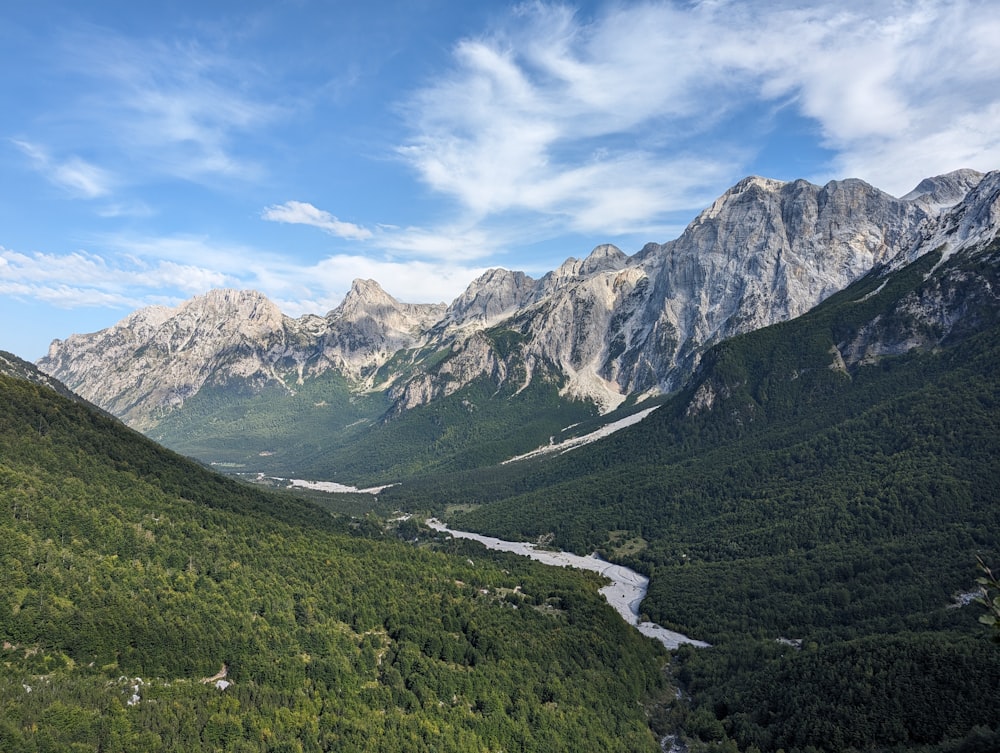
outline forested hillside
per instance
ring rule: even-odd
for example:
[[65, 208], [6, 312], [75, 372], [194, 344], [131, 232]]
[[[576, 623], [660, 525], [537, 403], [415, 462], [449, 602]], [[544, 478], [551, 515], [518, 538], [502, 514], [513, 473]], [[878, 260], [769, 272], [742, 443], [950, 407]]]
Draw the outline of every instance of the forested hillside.
[[452, 525], [511, 537], [555, 534], [554, 544], [582, 551], [598, 549], [652, 575], [645, 609], [653, 620], [717, 644], [711, 652], [681, 651], [680, 668], [703, 717], [687, 731], [711, 739], [729, 737], [745, 748], [834, 751], [925, 744], [943, 750], [981, 724], [995, 731], [1000, 712], [979, 700], [1000, 694], [1000, 653], [977, 621], [975, 607], [959, 607], [958, 595], [975, 589], [976, 556], [1000, 559], [1000, 331], [996, 298], [999, 243], [977, 254], [946, 261], [932, 253], [899, 272], [870, 275], [801, 318], [728, 341], [708, 352], [694, 381], [643, 422], [593, 446], [561, 456], [428, 481], [386, 493], [441, 512], [453, 508]]
[[186, 403], [184, 410], [167, 414], [149, 436], [192, 457], [210, 458], [232, 470], [271, 473], [287, 477], [311, 479], [342, 479], [354, 486], [378, 485], [415, 475], [462, 470], [497, 463], [543, 444], [563, 427], [596, 416], [596, 407], [590, 402], [561, 400], [557, 384], [541, 381], [522, 390], [519, 384], [507, 384], [498, 389], [486, 379], [477, 379], [448, 396], [410, 410], [389, 420], [382, 414], [388, 406], [382, 394], [352, 392], [342, 376], [327, 374], [294, 387], [294, 393], [271, 388], [253, 396], [234, 394], [231, 386], [225, 389], [204, 388]]
[[0, 690], [0, 751], [315, 751], [658, 750], [644, 706], [664, 694], [664, 653], [623, 622], [597, 595], [597, 579], [511, 557], [501, 559], [456, 543], [429, 550], [385, 536], [377, 522], [339, 520], [308, 503], [239, 485], [157, 447], [115, 420], [22, 379], [0, 376]]

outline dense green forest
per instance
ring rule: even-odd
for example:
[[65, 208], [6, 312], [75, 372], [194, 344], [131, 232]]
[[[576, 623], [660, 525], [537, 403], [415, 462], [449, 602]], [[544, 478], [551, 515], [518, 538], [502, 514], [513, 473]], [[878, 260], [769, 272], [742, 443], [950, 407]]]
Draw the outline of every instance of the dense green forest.
[[[644, 611], [654, 620], [716, 645], [711, 651], [680, 651], [675, 663], [697, 711], [683, 727], [695, 739], [737, 742], [744, 750], [881, 750], [920, 745], [928, 749], [996, 750], [1000, 710], [982, 700], [1000, 695], [1000, 654], [973, 606], [958, 607], [960, 596], [976, 589], [976, 556], [1000, 559], [1000, 328], [996, 298], [998, 243], [986, 253], [941, 264], [934, 253], [889, 276], [873, 274], [801, 318], [727, 341], [707, 352], [693, 381], [640, 424], [567, 455], [413, 481], [385, 492], [385, 497], [450, 516], [452, 526], [520, 539], [554, 533], [553, 544], [581, 552], [597, 550], [652, 576]], [[924, 336], [935, 346], [863, 361], [848, 369], [836, 360], [836, 348], [872, 332], [887, 341]], [[932, 293], [961, 302], [963, 318], [949, 333], [919, 331], [923, 324], [908, 312]]]
[[112, 419], [28, 381], [0, 376], [0, 690], [0, 751], [423, 751], [656, 751], [659, 745], [649, 724], [666, 718], [656, 703], [672, 698], [663, 673], [666, 653], [625, 624], [598, 596], [599, 578], [494, 554], [459, 541], [419, 546], [386, 533], [377, 520], [335, 517], [312, 503], [238, 484], [161, 449]]
[[[289, 384], [286, 389], [270, 387], [260, 394], [244, 394], [233, 386], [206, 386], [185, 402], [183, 410], [166, 412], [148, 435], [180, 453], [216, 463], [229, 470], [271, 473], [293, 478], [340, 480], [352, 486], [378, 485], [408, 477], [491, 465], [543, 445], [567, 426], [596, 418], [596, 409], [591, 403], [565, 400], [558, 395], [559, 385], [540, 378], [521, 391], [521, 381], [511, 377], [499, 390], [490, 379], [479, 379], [450, 395], [396, 415], [391, 413], [388, 399], [383, 392], [359, 392], [342, 377], [330, 372], [300, 384]], [[493, 338], [502, 345], [502, 333], [494, 333]]]

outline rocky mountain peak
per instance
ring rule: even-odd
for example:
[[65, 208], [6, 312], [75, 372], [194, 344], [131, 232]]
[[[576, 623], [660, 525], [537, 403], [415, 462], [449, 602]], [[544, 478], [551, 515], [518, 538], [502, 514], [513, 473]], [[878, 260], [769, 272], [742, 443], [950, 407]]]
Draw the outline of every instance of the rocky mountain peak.
[[595, 247], [592, 251], [583, 261], [580, 266], [580, 274], [588, 275], [603, 271], [616, 270], [622, 269], [628, 261], [628, 256], [613, 244], [603, 244]]
[[355, 319], [359, 316], [367, 315], [380, 310], [398, 310], [400, 306], [399, 302], [385, 291], [374, 279], [354, 279], [348, 292], [338, 306], [328, 314], [328, 318], [335, 319]]
[[539, 296], [551, 293], [565, 286], [602, 272], [617, 271], [624, 268], [629, 257], [616, 247], [610, 244], [604, 244], [594, 248], [590, 254], [582, 260], [574, 257], [569, 258], [555, 270], [547, 274], [539, 281], [538, 290]]
[[445, 304], [413, 304], [400, 302], [384, 290], [376, 281], [369, 279], [355, 279], [340, 305], [326, 316], [330, 326], [339, 331], [346, 327], [365, 330], [368, 335], [375, 336], [376, 331], [385, 330], [378, 337], [382, 337], [389, 331], [413, 334], [430, 327], [442, 317], [445, 311]]
[[738, 182], [723, 195], [738, 195], [754, 189], [767, 193], [774, 193], [781, 190], [787, 182], [779, 180], [756, 175], [750, 175]]
[[953, 206], [963, 199], [983, 178], [985, 174], [969, 169], [960, 169], [942, 175], [923, 179], [912, 191], [902, 197], [903, 200], [920, 202], [932, 211], [936, 211]]
[[[281, 328], [284, 317], [279, 308], [260, 292], [251, 290], [215, 289], [191, 299], [172, 311], [163, 312], [154, 310], [147, 315], [152, 321], [170, 322], [174, 335], [207, 337], [216, 337], [222, 334], [251, 338], [257, 338]], [[166, 319], [161, 319], [166, 312]]]
[[765, 203], [785, 186], [784, 182], [757, 176], [748, 176], [737, 183], [714, 201], [712, 205], [701, 212], [692, 224], [697, 225], [712, 221], [724, 214], [732, 212], [735, 206]]
[[427, 331], [445, 314], [445, 304], [413, 304], [400, 302], [389, 294], [373, 279], [356, 279], [341, 304], [326, 316], [326, 328], [319, 336], [319, 359], [312, 368], [320, 370], [334, 368], [354, 380], [365, 381], [397, 351], [413, 347], [422, 341]]
[[926, 227], [924, 236], [905, 257], [913, 259], [927, 252], [943, 246], [945, 251], [945, 259], [966, 248], [985, 244], [997, 237], [1000, 230], [1000, 171], [995, 171], [982, 176], [960, 201], [943, 213], [937, 222]]
[[466, 290], [449, 306], [444, 321], [450, 325], [462, 325], [468, 323], [488, 324], [501, 318], [512, 314], [527, 303], [535, 287], [535, 281], [522, 272], [508, 270], [501, 268], [493, 268], [488, 270], [470, 284]]
[[[258, 291], [218, 289], [188, 300], [176, 308], [152, 307], [136, 311], [115, 325], [98, 333], [74, 336], [53, 343], [47, 357], [39, 360], [40, 369], [56, 376], [82, 396], [139, 428], [148, 427], [151, 413], [180, 405], [209, 381], [220, 383], [239, 378], [255, 384], [281, 381], [273, 369], [273, 359], [283, 357], [293, 324], [271, 301]], [[274, 358], [261, 356], [270, 351]]]

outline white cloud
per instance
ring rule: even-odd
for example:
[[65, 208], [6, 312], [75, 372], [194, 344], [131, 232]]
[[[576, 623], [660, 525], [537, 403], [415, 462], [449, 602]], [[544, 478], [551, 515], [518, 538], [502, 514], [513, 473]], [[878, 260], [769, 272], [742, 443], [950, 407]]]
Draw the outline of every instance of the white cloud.
[[440, 259], [375, 259], [360, 255], [341, 254], [328, 256], [314, 263], [299, 263], [294, 259], [243, 246], [216, 245], [206, 238], [184, 237], [135, 237], [117, 236], [104, 239], [106, 251], [100, 254], [82, 251], [63, 254], [43, 253], [25, 254], [0, 247], [0, 294], [36, 299], [66, 308], [105, 306], [135, 308], [152, 304], [174, 303], [214, 288], [256, 289], [273, 299], [287, 315], [323, 314], [336, 306], [356, 278], [375, 278], [391, 295], [404, 302], [451, 302], [485, 267]]
[[76, 301], [76, 305], [94, 306], [105, 300], [124, 301], [139, 301], [151, 293], [167, 290], [174, 296], [197, 293], [232, 282], [233, 278], [210, 268], [163, 259], [146, 262], [138, 259], [99, 255], [81, 251], [64, 254], [33, 253], [25, 254], [0, 248], [0, 284], [8, 291], [34, 289], [47, 292], [38, 296], [46, 300]]
[[257, 176], [263, 169], [254, 159], [239, 151], [236, 140], [239, 135], [254, 131], [275, 120], [284, 111], [275, 98], [266, 98], [262, 91], [266, 88], [267, 74], [252, 63], [194, 43], [173, 43], [161, 40], [130, 39], [91, 27], [67, 38], [65, 53], [75, 72], [89, 78], [73, 108], [77, 118], [95, 128], [95, 136], [131, 156], [130, 163], [144, 170], [195, 181], [218, 175], [245, 179]]
[[261, 215], [264, 220], [283, 223], [308, 225], [319, 228], [335, 236], [350, 240], [364, 240], [372, 237], [371, 231], [355, 224], [341, 221], [327, 211], [321, 210], [309, 203], [296, 201], [288, 201], [283, 204], [270, 206], [264, 209]]
[[484, 272], [485, 268], [415, 260], [401, 261], [376, 260], [363, 256], [342, 254], [328, 257], [315, 264], [297, 271], [295, 283], [297, 287], [308, 288], [309, 294], [301, 297], [282, 296], [280, 292], [274, 292], [274, 300], [285, 314], [299, 316], [306, 313], [323, 314], [335, 307], [349, 288], [354, 279], [374, 279], [391, 295], [402, 302], [421, 303], [450, 302], [462, 292], [472, 280]]
[[51, 182], [61, 187], [74, 196], [87, 199], [100, 198], [110, 193], [113, 181], [109, 172], [76, 156], [61, 160], [55, 159], [40, 145], [16, 139], [11, 139], [14, 145], [30, 158], [34, 167]]
[[0, 278], [0, 295], [43, 302], [62, 309], [99, 308], [138, 308], [149, 304], [148, 299], [118, 294], [105, 290], [61, 284], [46, 285], [10, 282]]
[[477, 259], [495, 255], [509, 235], [502, 232], [492, 233], [485, 228], [455, 223], [431, 228], [412, 227], [400, 228], [380, 225], [377, 237], [378, 246], [389, 254], [428, 259], [438, 263]]
[[827, 8], [779, 12], [758, 29], [755, 43], [733, 48], [753, 61], [759, 72], [759, 88], [764, 97], [791, 96], [802, 113], [819, 123], [826, 145], [836, 153], [830, 175], [860, 177], [896, 194], [905, 193], [923, 177], [963, 166], [989, 170], [1000, 165], [1000, 132], [995, 127], [995, 117], [1000, 100], [1000, 58], [996, 39], [1000, 39], [1000, 5], [994, 0], [971, 0], [967, 2], [876, 3], [845, 10]]
[[930, 171], [968, 166], [986, 170], [1000, 165], [1000, 134], [994, 117], [1000, 98], [1000, 4], [993, 0], [919, 2], [775, 3], [706, 2], [683, 5], [664, 1], [612, 7], [589, 21], [563, 5], [524, 4], [505, 27], [490, 36], [463, 39], [455, 46], [451, 70], [416, 93], [404, 108], [413, 136], [398, 152], [426, 184], [483, 218], [518, 210], [562, 217], [567, 229], [611, 232], [634, 223], [651, 222], [668, 210], [698, 207], [727, 181], [742, 175], [755, 150], [737, 119], [782, 104], [817, 123], [826, 147], [835, 154], [829, 177], [860, 176], [890, 191], [905, 192]]
[[696, 159], [674, 149], [662, 149], [694, 115], [707, 115], [699, 91], [719, 76], [714, 67], [703, 62], [699, 49], [711, 35], [690, 22], [694, 15], [661, 4], [619, 10], [586, 25], [564, 6], [523, 5], [513, 26], [492, 38], [464, 40], [455, 47], [455, 66], [448, 76], [418, 92], [407, 108], [415, 135], [399, 152], [431, 187], [456, 198], [480, 216], [521, 210], [560, 215], [571, 230], [618, 229], [680, 206], [697, 206], [732, 168], [731, 146]]

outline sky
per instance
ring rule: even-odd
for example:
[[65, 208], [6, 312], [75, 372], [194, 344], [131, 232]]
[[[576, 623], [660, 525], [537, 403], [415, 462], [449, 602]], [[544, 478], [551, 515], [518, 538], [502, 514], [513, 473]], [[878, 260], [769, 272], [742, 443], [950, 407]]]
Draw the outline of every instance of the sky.
[[520, 270], [536, 277], [609, 241], [631, 255], [648, 242], [674, 239], [702, 208], [747, 174], [817, 183], [855, 176], [899, 197], [925, 177], [965, 168], [1000, 169], [1000, 0], [593, 2], [572, 3], [417, 0], [179, 0], [147, 4], [126, 0], [37, 0], [0, 4], [0, 348], [35, 361], [54, 339], [108, 327], [143, 305], [173, 305], [217, 287], [261, 290], [291, 317], [334, 309], [355, 278], [373, 278], [401, 302], [449, 302], [491, 266]]

